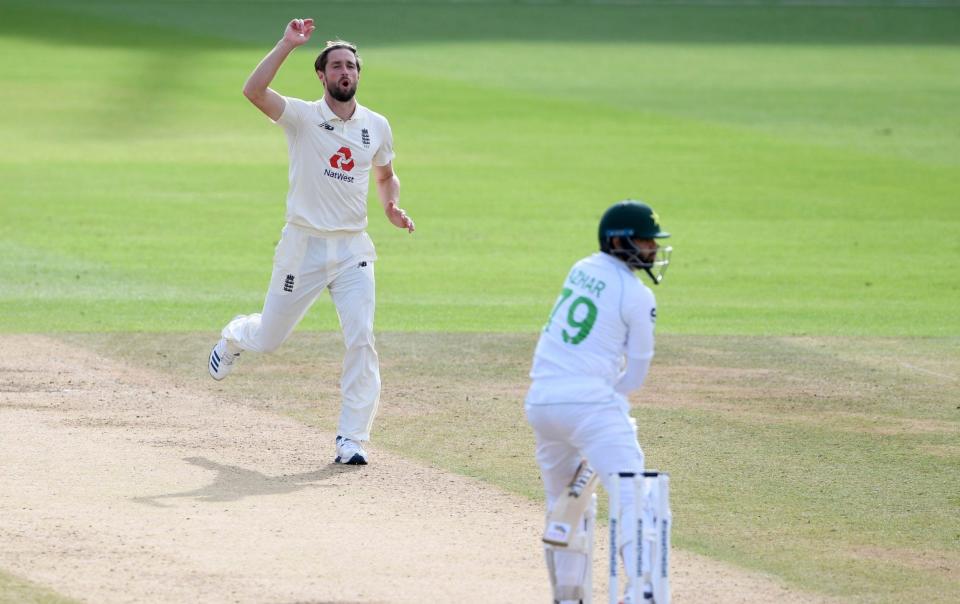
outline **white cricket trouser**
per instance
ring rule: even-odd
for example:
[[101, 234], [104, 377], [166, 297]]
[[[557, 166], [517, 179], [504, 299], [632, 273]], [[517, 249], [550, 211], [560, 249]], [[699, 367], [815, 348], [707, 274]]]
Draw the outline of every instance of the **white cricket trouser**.
[[[551, 510], [572, 479], [581, 460], [585, 458], [598, 473], [604, 486], [608, 487], [611, 474], [621, 472], [643, 472], [644, 458], [625, 402], [614, 401], [609, 403], [554, 404], [526, 405], [525, 411], [536, 438], [536, 459], [541, 471], [547, 502], [547, 509]], [[620, 486], [621, 522], [620, 545], [627, 578], [634, 576], [636, 564], [634, 528], [636, 524], [633, 482], [624, 480]], [[580, 582], [584, 572], [584, 565], [591, 563], [586, 557], [575, 552], [555, 550], [554, 557], [558, 585], [575, 585]]]
[[373, 328], [375, 308], [374, 245], [366, 233], [331, 233], [321, 236], [287, 223], [275, 251], [273, 270], [262, 313], [236, 316], [222, 331], [223, 337], [243, 349], [258, 352], [272, 352], [285, 341], [313, 303], [325, 289], [329, 290], [338, 314], [346, 348], [341, 379], [342, 396], [338, 435], [361, 441], [369, 440], [371, 427], [379, 402], [381, 384]]

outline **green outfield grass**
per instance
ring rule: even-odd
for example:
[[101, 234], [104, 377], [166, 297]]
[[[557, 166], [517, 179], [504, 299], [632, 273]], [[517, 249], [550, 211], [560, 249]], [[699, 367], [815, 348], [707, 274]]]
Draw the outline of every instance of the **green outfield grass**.
[[[541, 322], [566, 267], [594, 247], [594, 224], [609, 202], [632, 195], [651, 202], [674, 235], [675, 263], [659, 293], [662, 332], [712, 334], [843, 334], [940, 335], [958, 333], [960, 184], [960, 9], [548, 5], [409, 3], [333, 3], [318, 36], [337, 34], [359, 41], [367, 60], [360, 99], [392, 118], [405, 204], [420, 228], [411, 238], [394, 229], [374, 210], [370, 229], [380, 250], [378, 326], [389, 330], [529, 331]], [[260, 306], [282, 220], [286, 177], [285, 140], [238, 92], [289, 16], [316, 9], [309, 4], [99, 2], [34, 4], [7, 3], [0, 29], [0, 50], [19, 59], [0, 65], [0, 129], [9, 143], [0, 148], [0, 329], [23, 331], [214, 329], [234, 315]], [[275, 85], [287, 94], [313, 98], [321, 93], [310, 71], [316, 45], [293, 55]], [[303, 326], [317, 330], [337, 326], [328, 301]]]
[[78, 601], [64, 597], [51, 590], [7, 573], [0, 570], [0, 604], [78, 604]]

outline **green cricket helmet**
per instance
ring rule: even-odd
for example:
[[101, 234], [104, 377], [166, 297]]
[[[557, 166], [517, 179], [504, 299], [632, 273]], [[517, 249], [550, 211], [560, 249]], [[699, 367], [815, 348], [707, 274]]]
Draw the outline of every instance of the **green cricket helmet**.
[[[633, 240], [652, 240], [670, 237], [670, 234], [661, 229], [658, 216], [649, 205], [635, 200], [625, 200], [616, 203], [607, 209], [600, 220], [599, 229], [599, 238], [600, 250], [622, 260], [634, 270], [643, 269], [651, 278], [655, 284], [659, 284], [669, 264], [672, 247], [663, 247], [658, 244], [654, 253], [644, 252]], [[613, 244], [616, 237], [617, 245]]]

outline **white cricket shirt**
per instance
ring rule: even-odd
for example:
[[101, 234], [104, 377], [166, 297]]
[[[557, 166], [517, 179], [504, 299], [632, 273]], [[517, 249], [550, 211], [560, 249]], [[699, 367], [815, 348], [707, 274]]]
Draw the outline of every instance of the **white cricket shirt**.
[[287, 134], [289, 153], [289, 183], [286, 218], [288, 223], [322, 232], [340, 231], [357, 232], [365, 230], [367, 223], [367, 196], [371, 165], [384, 166], [394, 159], [392, 132], [386, 118], [358, 104], [352, 117], [345, 121], [336, 116], [323, 99], [311, 102], [284, 96], [285, 106], [277, 122]]
[[570, 270], [537, 345], [530, 374], [532, 383], [526, 399], [528, 405], [564, 403], [597, 403], [625, 400], [614, 388], [621, 376], [626, 357], [649, 361], [654, 355], [654, 329], [656, 317], [655, 297], [650, 289], [638, 279], [624, 262], [605, 253], [598, 252], [577, 262]]

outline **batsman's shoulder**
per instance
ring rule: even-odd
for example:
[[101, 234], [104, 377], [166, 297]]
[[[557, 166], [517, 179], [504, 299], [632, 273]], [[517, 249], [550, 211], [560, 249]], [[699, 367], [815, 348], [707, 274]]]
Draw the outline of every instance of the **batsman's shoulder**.
[[656, 303], [655, 294], [651, 288], [639, 278], [635, 278], [626, 280], [627, 290], [625, 293], [630, 299], [632, 303], [642, 305], [648, 307], [655, 307]]

